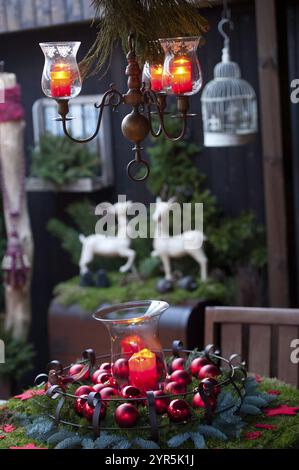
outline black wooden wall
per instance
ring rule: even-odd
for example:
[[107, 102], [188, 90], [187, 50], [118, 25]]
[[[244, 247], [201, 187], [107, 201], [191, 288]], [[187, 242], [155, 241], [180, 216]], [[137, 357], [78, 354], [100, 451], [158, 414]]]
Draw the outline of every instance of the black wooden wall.
[[[62, 251], [57, 241], [48, 234], [46, 228], [47, 221], [53, 216], [64, 218], [63, 209], [71, 202], [85, 196], [83, 195], [41, 193], [29, 194], [29, 200], [35, 245], [35, 258], [33, 288], [33, 320], [31, 337], [37, 347], [36, 369], [43, 369], [47, 356], [47, 311], [54, 285], [76, 273], [76, 269], [70, 265], [68, 258]], [[257, 214], [259, 221], [264, 222], [262, 157], [259, 135], [255, 144], [249, 146], [232, 149], [203, 149], [196, 163], [207, 176], [207, 185], [217, 197], [227, 215], [238, 215], [243, 211], [251, 209]], [[27, 157], [33, 140], [31, 108], [34, 101], [42, 96], [40, 81], [43, 65], [43, 55], [38, 45], [39, 42], [64, 40], [78, 40], [82, 41], [81, 58], [93, 42], [95, 32], [86, 22], [63, 26], [9, 34], [0, 36], [0, 59], [5, 61], [7, 71], [16, 73], [22, 88], [27, 123], [26, 134]], [[232, 33], [232, 56], [240, 64], [244, 78], [250, 81], [258, 92], [258, 85], [255, 25], [254, 8], [252, 4], [234, 5], [232, 10], [235, 27]], [[108, 199], [113, 200], [119, 194], [127, 194], [129, 198], [141, 201], [151, 201], [151, 196], [143, 185], [129, 181], [125, 173], [126, 164], [132, 157], [129, 143], [121, 136], [120, 125], [126, 110], [122, 109], [119, 113], [112, 116], [113, 153], [115, 173], [115, 188], [92, 195], [94, 202]], [[218, 7], [204, 11], [211, 25], [211, 30], [207, 36], [206, 45], [201, 48], [199, 55], [206, 82], [212, 78], [214, 65], [221, 60], [222, 39], [216, 30], [221, 11]], [[99, 81], [95, 78], [88, 79], [84, 85], [83, 94], [103, 92], [111, 80], [121, 89], [125, 90], [126, 85], [123, 72], [125, 64], [124, 55], [120, 49], [115, 49], [111, 69], [103, 80]], [[194, 141], [202, 143], [202, 125], [200, 111], [200, 95], [191, 99], [191, 111], [199, 113], [190, 126]]]

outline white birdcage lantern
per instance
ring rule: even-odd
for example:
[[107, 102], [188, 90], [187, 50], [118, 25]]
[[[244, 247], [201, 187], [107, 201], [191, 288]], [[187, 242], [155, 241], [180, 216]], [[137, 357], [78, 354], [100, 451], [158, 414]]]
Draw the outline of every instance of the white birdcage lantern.
[[222, 52], [222, 61], [214, 67], [214, 79], [205, 86], [202, 95], [202, 111], [204, 130], [204, 145], [207, 147], [224, 147], [245, 145], [250, 143], [254, 140], [258, 127], [257, 101], [255, 91], [249, 83], [241, 78], [241, 72], [238, 64], [231, 61], [229, 44], [230, 44], [229, 38], [223, 30], [223, 25], [230, 21], [224, 18], [219, 24], [219, 30], [225, 40], [224, 48]]

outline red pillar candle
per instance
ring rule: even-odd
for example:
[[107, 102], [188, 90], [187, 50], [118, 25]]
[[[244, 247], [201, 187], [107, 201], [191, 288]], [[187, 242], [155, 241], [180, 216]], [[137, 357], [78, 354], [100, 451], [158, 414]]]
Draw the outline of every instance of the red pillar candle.
[[57, 98], [70, 97], [71, 95], [71, 81], [72, 83], [71, 71], [69, 65], [64, 63], [57, 63], [52, 67], [51, 74], [51, 94], [53, 98]]
[[123, 356], [127, 356], [131, 357], [133, 354], [138, 352], [144, 348], [144, 343], [142, 339], [137, 335], [130, 335], [132, 336], [127, 336], [122, 339], [121, 342], [121, 352]]
[[188, 57], [184, 56], [176, 57], [172, 60], [170, 67], [171, 79], [170, 79], [172, 91], [174, 94], [178, 95], [191, 92], [193, 87], [192, 80], [192, 62]]
[[140, 389], [141, 391], [156, 390], [157, 386], [157, 379], [156, 358], [156, 354], [145, 348], [140, 351], [140, 352], [133, 354], [129, 360], [129, 378], [130, 384]]
[[151, 89], [156, 92], [161, 92], [163, 89], [162, 79], [163, 73], [163, 67], [160, 63], [159, 65], [151, 65], [150, 68], [151, 85]]

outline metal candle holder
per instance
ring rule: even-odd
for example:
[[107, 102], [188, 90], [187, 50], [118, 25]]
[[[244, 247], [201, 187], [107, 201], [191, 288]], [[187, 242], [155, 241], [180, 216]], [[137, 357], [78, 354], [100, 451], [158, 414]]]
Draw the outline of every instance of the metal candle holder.
[[[51, 362], [48, 367], [50, 374], [39, 374], [35, 380], [36, 384], [45, 379], [50, 382], [50, 386], [46, 392], [46, 396], [51, 399], [55, 400], [59, 399], [55, 413], [48, 416], [56, 422], [78, 428], [94, 431], [95, 436], [99, 436], [101, 431], [131, 431], [146, 430], [150, 431], [151, 438], [156, 441], [159, 439], [159, 429], [168, 426], [168, 424], [158, 425], [155, 407], [155, 399], [153, 391], [147, 391], [146, 397], [136, 398], [116, 398], [102, 399], [99, 392], [91, 392], [87, 399], [87, 403], [94, 408], [94, 412], [91, 426], [85, 426], [64, 420], [61, 415], [66, 400], [70, 399], [74, 400], [79, 397], [66, 392], [56, 380], [57, 376], [53, 371], [60, 375], [67, 371], [71, 366], [64, 368], [60, 362], [56, 360]], [[109, 427], [101, 426], [101, 408], [106, 401], [123, 403], [134, 402], [147, 402], [149, 421], [149, 426], [135, 426], [132, 428]], [[214, 345], [208, 345], [204, 351], [204, 357], [211, 363], [219, 367], [222, 363], [226, 365], [228, 376], [222, 381], [217, 383], [217, 388], [223, 389], [228, 386], [233, 386], [238, 396], [238, 404], [236, 412], [241, 408], [244, 397], [244, 385], [247, 375], [244, 362], [237, 361], [240, 355], [234, 354], [227, 359], [222, 357], [216, 349]], [[205, 412], [204, 419], [209, 425], [215, 416], [234, 407], [235, 405], [231, 405], [216, 412], [210, 405], [209, 398], [213, 393], [214, 384], [208, 386], [201, 383], [192, 391], [182, 394], [184, 397], [189, 396], [193, 396], [197, 393], [199, 393], [205, 405]], [[83, 353], [81, 363], [87, 366], [85, 370], [93, 370], [97, 360], [106, 360], [110, 355], [101, 355], [96, 357], [94, 350], [90, 349], [86, 349]], [[172, 349], [164, 349], [165, 353], [178, 357], [183, 354], [189, 354], [193, 351], [184, 349], [181, 341], [177, 340], [173, 342]], [[168, 394], [164, 396], [171, 399], [176, 399], [179, 395], [170, 395]], [[193, 416], [190, 420], [198, 420], [198, 417]]]

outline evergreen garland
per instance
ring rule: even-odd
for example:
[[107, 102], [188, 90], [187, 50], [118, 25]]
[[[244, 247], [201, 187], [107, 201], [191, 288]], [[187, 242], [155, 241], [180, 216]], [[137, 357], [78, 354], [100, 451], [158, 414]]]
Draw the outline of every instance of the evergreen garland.
[[93, 5], [95, 9], [95, 18], [94, 22], [98, 27], [97, 39], [81, 64], [81, 72], [84, 77], [94, 68], [95, 73], [104, 68], [107, 59], [111, 58], [114, 47], [120, 41], [126, 53], [128, 49], [127, 41], [129, 33], [134, 33], [136, 40], [136, 50], [138, 59], [142, 65], [145, 61], [152, 61], [159, 62], [163, 56], [162, 50], [157, 40], [161, 38], [185, 36], [199, 36], [208, 31], [208, 23], [199, 13], [199, 7], [209, 3], [201, 0], [93, 0]]

